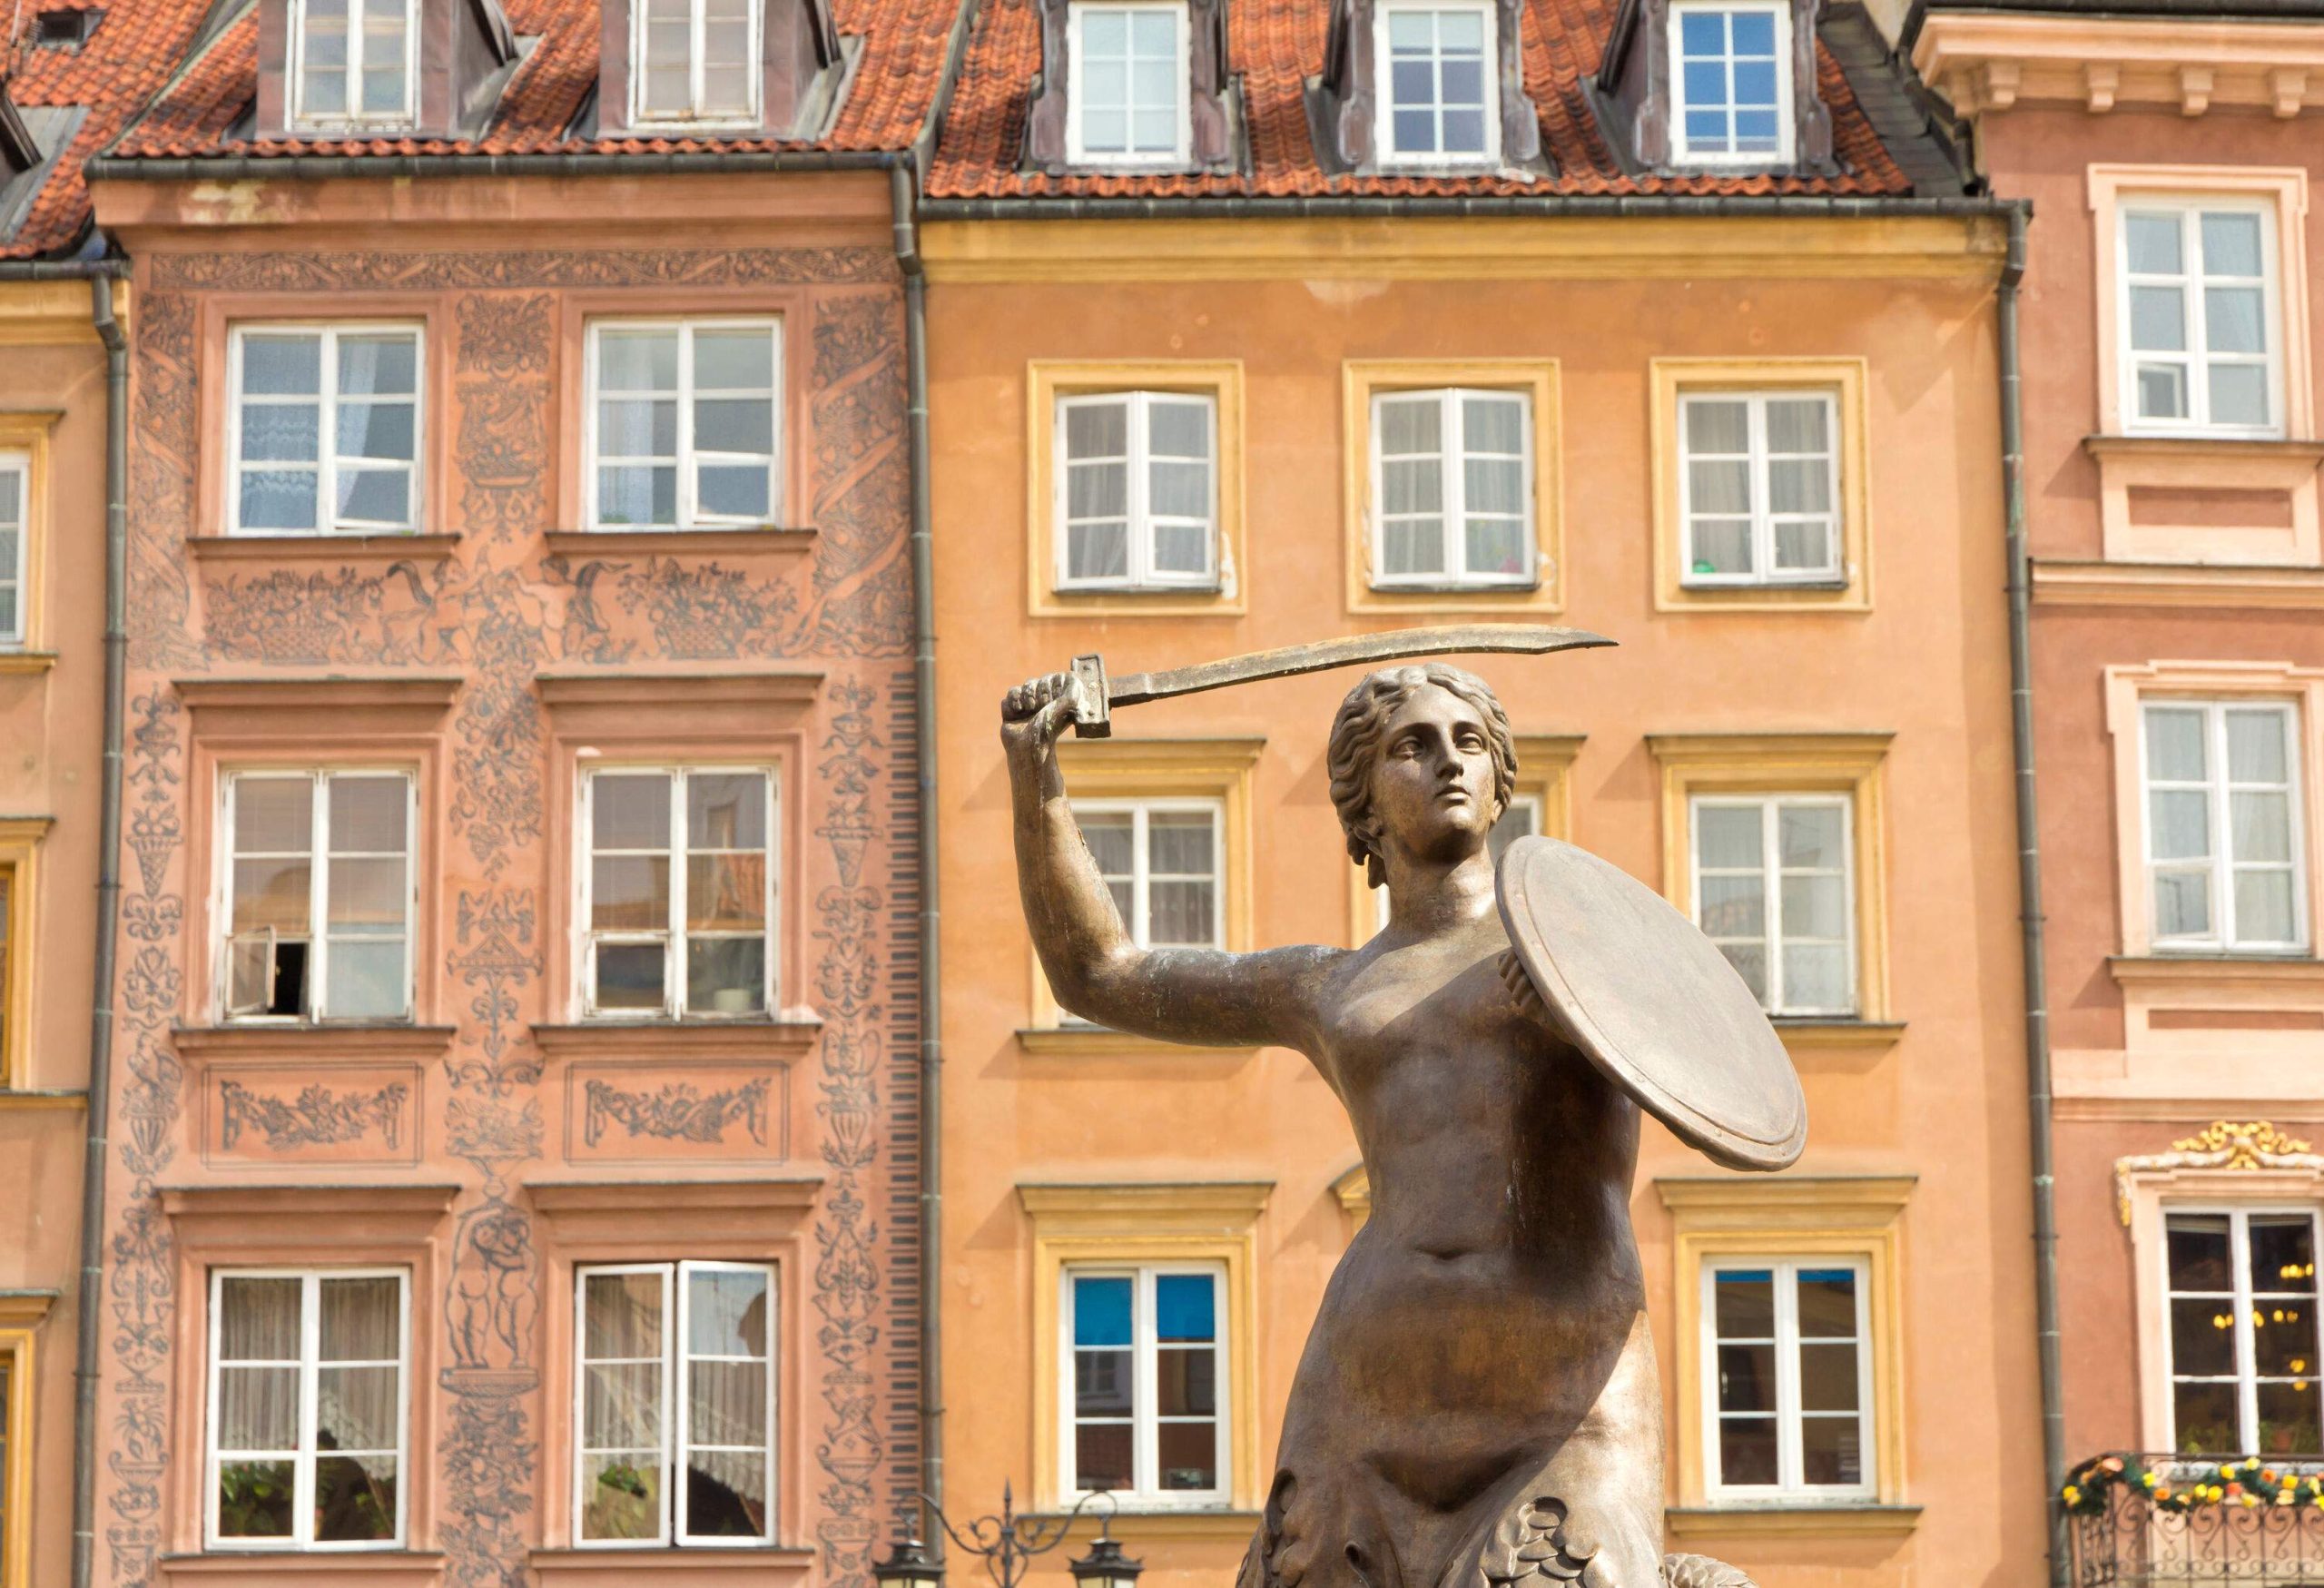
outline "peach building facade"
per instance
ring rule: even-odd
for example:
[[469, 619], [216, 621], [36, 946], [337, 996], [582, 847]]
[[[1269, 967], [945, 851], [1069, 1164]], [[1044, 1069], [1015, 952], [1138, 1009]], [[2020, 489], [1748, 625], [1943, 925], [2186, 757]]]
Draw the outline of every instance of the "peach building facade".
[[[1795, 1169], [1763, 1179], [1720, 1172], [1649, 1122], [1633, 1201], [1667, 1430], [1669, 1545], [1732, 1561], [1771, 1587], [2040, 1579], [2043, 1500], [2015, 1467], [2038, 1431], [2022, 1106], [1995, 315], [2006, 216], [1973, 198], [1866, 34], [1711, 12], [1720, 47], [1767, 70], [1666, 74], [1711, 36], [1682, 6], [1442, 8], [1423, 39], [1393, 3], [1186, 7], [1187, 36], [1091, 5], [988, 9], [972, 28], [921, 211], [929, 274], [943, 843], [943, 1349], [948, 1504], [956, 1514], [993, 1506], [1007, 1483], [1039, 1514], [1113, 1504], [1113, 1532], [1166, 1588], [1228, 1584], [1265, 1522], [1285, 1396], [1325, 1283], [1372, 1204], [1357, 1147], [1328, 1084], [1298, 1053], [1160, 1045], [1068, 1020], [1048, 993], [1019, 922], [998, 705], [1009, 686], [1093, 650], [1126, 673], [1399, 626], [1501, 619], [1569, 623], [1612, 636], [1614, 650], [1478, 665], [1509, 708], [1521, 763], [1506, 827], [1568, 836], [1649, 883], [1714, 932], [1777, 1018], [1809, 1099], [1809, 1146]], [[1324, 738], [1350, 675], [1322, 675], [1121, 710], [1111, 739], [1064, 741], [1061, 765], [1091, 849], [1139, 943], [1358, 945], [1381, 922], [1329, 802]], [[1148, 61], [1180, 127], [1118, 103], [1119, 53]], [[1522, 61], [1464, 104], [1462, 62]], [[1400, 49], [1435, 74], [1385, 74]]]
[[2310, 197], [2319, 175], [2316, 61], [2324, 23], [2312, 7], [2258, 5], [2197, 22], [2134, 5], [2105, 17], [2075, 5], [1985, 9], [1932, 6], [1912, 47], [1916, 65], [1974, 125], [1976, 157], [1997, 193], [2034, 202], [2025, 281], [2024, 433], [2032, 573], [2031, 634], [2053, 1054], [2066, 1457], [2076, 1463], [2111, 1450], [2284, 1458], [2324, 1446], [2312, 1267], [2324, 1168], [2310, 1144], [2324, 1122], [2309, 1071], [2324, 1022], [2316, 913], [2319, 631], [2314, 263], [2322, 233]]
[[776, 0], [745, 17], [761, 71], [733, 64], [733, 30], [658, 35], [599, 92], [596, 52], [629, 50], [629, 27], [566, 7], [424, 1], [349, 38], [342, 10], [270, 6], [205, 36], [94, 173], [98, 222], [135, 261], [128, 605], [123, 890], [107, 1198], [95, 1582], [485, 1585], [728, 1582], [860, 1585], [919, 1480], [917, 839], [906, 318], [891, 171], [917, 128], [942, 18]]

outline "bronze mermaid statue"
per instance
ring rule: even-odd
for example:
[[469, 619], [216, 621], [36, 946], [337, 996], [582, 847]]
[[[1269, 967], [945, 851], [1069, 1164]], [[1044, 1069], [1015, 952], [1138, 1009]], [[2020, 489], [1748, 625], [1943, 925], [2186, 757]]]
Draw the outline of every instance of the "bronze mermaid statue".
[[1009, 691], [1002, 710], [1023, 909], [1041, 965], [1061, 1006], [1086, 1020], [1145, 1037], [1195, 1043], [1293, 1048], [1312, 1060], [1347, 1110], [1370, 1180], [1373, 1211], [1334, 1271], [1292, 1385], [1275, 1473], [1237, 1588], [1496, 1588], [1537, 1578], [1600, 1588], [1727, 1588], [1748, 1579], [1710, 1560], [1663, 1554], [1662, 1405], [1630, 1210], [1640, 1106], [1581, 1051], [1518, 958], [1498, 908], [1487, 837], [1513, 794], [1516, 757], [1508, 717], [1489, 686], [1459, 667], [1432, 661], [1370, 673], [1347, 695], [1332, 726], [1326, 767], [1350, 856], [1389, 892], [1387, 924], [1360, 949], [1295, 945], [1250, 952], [1135, 946], [1082, 840], [1053, 747], [1072, 719], [1072, 679], [1051, 674]]

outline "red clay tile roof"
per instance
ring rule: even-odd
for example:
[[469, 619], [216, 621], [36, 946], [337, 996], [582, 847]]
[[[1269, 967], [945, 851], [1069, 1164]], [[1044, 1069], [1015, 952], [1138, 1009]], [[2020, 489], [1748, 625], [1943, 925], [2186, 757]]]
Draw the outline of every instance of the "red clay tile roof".
[[[206, 12], [206, 0], [26, 0], [20, 16], [21, 37], [0, 59], [9, 97], [20, 110], [45, 106], [89, 106], [65, 155], [54, 165], [15, 235], [0, 240], [0, 259], [25, 259], [72, 253], [79, 245], [89, 224], [90, 203], [82, 164], [117, 135], [123, 125], [167, 80]], [[84, 7], [101, 5], [107, 12], [87, 42], [78, 47], [38, 47], [29, 43], [38, 11]]]
[[471, 139], [419, 138], [235, 140], [225, 135], [256, 97], [256, 25], [254, 7], [222, 32], [189, 72], [162, 96], [112, 152], [121, 156], [349, 155], [573, 153], [650, 153], [796, 150], [901, 150], [920, 133], [942, 68], [956, 0], [831, 0], [839, 33], [863, 38], [863, 51], [833, 129], [822, 139], [643, 137], [585, 139], [564, 136], [596, 83], [600, 27], [597, 0], [503, 0], [507, 20], [519, 40], [537, 40], [515, 72], [482, 136]]
[[1829, 52], [1818, 45], [1818, 90], [1833, 113], [1835, 151], [1843, 171], [1832, 178], [1708, 173], [1640, 177], [1626, 175], [1607, 144], [1581, 85], [1598, 68], [1617, 7], [1614, 0], [1526, 0], [1521, 9], [1524, 84], [1541, 114], [1543, 149], [1557, 171], [1545, 181], [1500, 175], [1329, 175], [1316, 163], [1302, 91], [1323, 64], [1331, 0], [1226, 0], [1230, 68], [1241, 75], [1252, 166], [1248, 173], [1050, 175], [1019, 169], [1030, 87], [1040, 63], [1039, 12], [1030, 0], [984, 0], [926, 187], [931, 197], [1110, 196], [1548, 195], [1906, 195], [1913, 186], [1885, 150]]

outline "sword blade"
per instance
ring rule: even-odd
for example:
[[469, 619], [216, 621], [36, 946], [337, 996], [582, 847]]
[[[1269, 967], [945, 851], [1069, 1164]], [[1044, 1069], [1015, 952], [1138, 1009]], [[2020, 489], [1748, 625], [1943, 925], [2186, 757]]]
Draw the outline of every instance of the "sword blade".
[[1109, 705], [1118, 706], [1333, 668], [1458, 653], [1545, 654], [1569, 649], [1612, 646], [1616, 642], [1591, 632], [1571, 627], [1512, 624], [1482, 624], [1403, 629], [1340, 637], [1155, 672], [1127, 675], [1108, 680], [1106, 694]]

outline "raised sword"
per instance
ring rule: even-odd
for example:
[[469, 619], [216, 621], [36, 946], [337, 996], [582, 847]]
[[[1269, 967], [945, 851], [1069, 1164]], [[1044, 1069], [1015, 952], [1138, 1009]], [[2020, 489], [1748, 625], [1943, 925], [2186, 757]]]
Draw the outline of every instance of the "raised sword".
[[1524, 624], [1477, 624], [1399, 629], [1317, 641], [1174, 668], [1108, 677], [1101, 655], [1077, 656], [1072, 662], [1074, 725], [1078, 736], [1110, 737], [1114, 707], [1343, 666], [1382, 664], [1417, 657], [1459, 653], [1541, 654], [1614, 645], [1612, 639], [1579, 628]]

